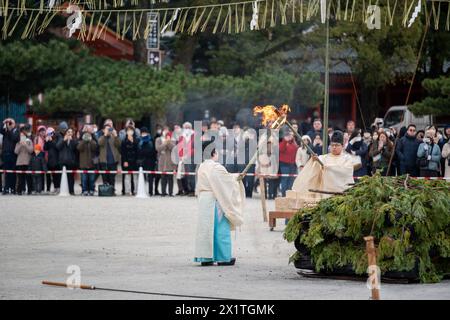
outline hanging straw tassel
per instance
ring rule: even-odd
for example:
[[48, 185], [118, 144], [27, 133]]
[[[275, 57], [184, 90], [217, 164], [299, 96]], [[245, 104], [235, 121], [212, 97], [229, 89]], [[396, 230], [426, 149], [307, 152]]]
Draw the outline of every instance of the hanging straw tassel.
[[275, 0], [272, 0], [271, 12], [271, 16], [270, 27], [274, 27], [275, 25], [274, 11], [276, 10], [274, 10], [275, 8], [274, 9], [275, 4]]
[[[94, 32], [92, 36], [92, 40], [93, 40], [97, 39], [97, 35], [99, 27], [100, 23], [101, 24], [103, 16], [103, 12], [101, 12], [99, 20], [97, 24], [96, 25]], [[101, 5], [101, 2], [100, 3]]]
[[183, 9], [181, 9], [178, 14], [177, 23], [176, 21], [175, 30], [174, 28], [173, 32], [177, 33], [181, 24], [182, 19], [183, 15]]
[[231, 34], [232, 28], [232, 17], [233, 15], [231, 5], [229, 7], [229, 12], [228, 27], [228, 34]]
[[180, 32], [184, 32], [185, 25], [187, 17], [189, 13], [190, 9], [186, 10], [186, 12], [183, 18], [183, 20], [180, 27]]
[[140, 28], [141, 26], [144, 13], [145, 12], [141, 12], [138, 24], [137, 25], [136, 32], [133, 36], [134, 39], [139, 39], [140, 37]]
[[351, 12], [350, 21], [353, 22], [354, 20], [354, 14], [355, 10], [356, 0], [353, 0]]
[[120, 29], [121, 31], [120, 22], [120, 12], [121, 11], [117, 12], [116, 21], [116, 39], [119, 39], [120, 37]]
[[193, 35], [192, 34], [191, 32], [195, 24], [197, 19], [198, 9], [199, 8], [196, 8], [194, 14], [194, 16], [189, 27], [188, 27], [187, 32], [189, 35]]
[[[100, 31], [97, 35], [97, 39], [99, 39], [105, 29], [105, 28], [109, 21], [111, 16], [112, 12], [110, 11], [108, 16], [104, 23], [103, 23]], [[104, 34], [104, 39], [106, 35], [106, 31]]]
[[[34, 14], [34, 13], [32, 10], [30, 17], [29, 15], [28, 21], [22, 33], [21, 38], [22, 39], [26, 39], [26, 38], [28, 31], [29, 28]], [[6, 22], [7, 18], [6, 20], [5, 18], [5, 24]]]
[[91, 17], [90, 20], [88, 32], [86, 39], [88, 41], [92, 40], [91, 36], [93, 33], [92, 28], [93, 30], [93, 25], [95, 14], [95, 12], [93, 12]]
[[263, 29], [267, 28], [266, 27], [267, 14], [268, 6], [268, 0], [266, 0], [265, 4], [265, 8], [262, 22], [261, 27]]
[[240, 32], [244, 32], [246, 30], [245, 17], [245, 4], [246, 3], [242, 4], [242, 10], [241, 21], [241, 25]]
[[433, 3], [433, 10], [434, 24], [435, 30], [438, 30], [439, 28], [440, 17], [441, 11], [441, 2], [438, 3], [437, 15], [435, 10], [434, 1]]
[[303, 0], [301, 0], [300, 3], [300, 23], [303, 23], [304, 21], [304, 14], [303, 9], [304, 5]]
[[205, 31], [209, 21], [212, 15], [213, 10], [214, 12], [215, 7], [212, 7], [206, 19], [201, 28], [200, 32], [204, 32]]
[[[8, 28], [10, 23], [15, 9], [12, 9], [12, 10], [9, 15], [4, 17], [4, 24], [2, 30], [3, 35], [3, 39], [6, 39], [8, 35]], [[30, 23], [31, 19], [27, 22]]]
[[448, 6], [447, 16], [446, 23], [446, 30], [449, 31], [450, 29], [450, 3]]
[[296, 23], [295, 10], [296, 9], [295, 5], [296, 1], [299, 1], [297, 0], [293, 0], [292, 3], [292, 12], [291, 21], [292, 23]]
[[215, 25], [213, 29], [213, 34], [215, 34], [217, 30], [220, 20], [222, 11], [222, 7], [221, 5], [218, 15], [218, 17], [217, 17]]
[[16, 28], [18, 24], [18, 23], [21, 19], [22, 15], [23, 17], [23, 12], [20, 12], [20, 14], [16, 21], [14, 25], [10, 30], [7, 36], [10, 37], [11, 37], [11, 36]]
[[202, 12], [191, 30], [191, 35], [195, 34], [200, 26], [201, 23], [203, 19], [203, 17], [206, 12], [207, 8], [203, 8]]
[[228, 24], [228, 20], [232, 18], [230, 18], [231, 14], [231, 8], [232, 7], [228, 6], [227, 14], [225, 18], [224, 22], [222, 26], [221, 31], [223, 34], [226, 30], [227, 24]]
[[235, 32], [236, 34], [239, 33], [239, 22], [238, 7], [236, 3], [235, 8]]

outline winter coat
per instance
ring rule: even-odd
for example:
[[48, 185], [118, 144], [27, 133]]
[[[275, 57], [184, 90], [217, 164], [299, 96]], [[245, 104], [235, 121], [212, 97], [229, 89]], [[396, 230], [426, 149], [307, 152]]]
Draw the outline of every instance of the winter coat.
[[5, 155], [10, 155], [15, 153], [15, 149], [16, 145], [20, 140], [20, 136], [19, 131], [16, 127], [12, 130], [6, 130], [3, 125], [0, 129], [0, 134], [4, 135], [3, 136], [2, 153], [3, 157]]
[[450, 178], [450, 140], [445, 144], [444, 144], [442, 152], [442, 158], [444, 158], [445, 162], [445, 176], [446, 178]]
[[287, 141], [284, 138], [279, 144], [279, 161], [285, 163], [291, 164], [295, 164], [297, 150], [298, 146], [295, 140]]
[[99, 154], [99, 162], [102, 163], [107, 163], [107, 143], [108, 143], [111, 149], [114, 159], [115, 163], [116, 163], [120, 162], [121, 158], [120, 150], [121, 144], [119, 137], [114, 137], [112, 136], [106, 137], [103, 135], [98, 138]]
[[[125, 170], [136, 170], [137, 168], [138, 150], [138, 142], [136, 138], [134, 138], [132, 143], [127, 137], [126, 139], [122, 141], [121, 146], [121, 150], [122, 168]], [[128, 161], [128, 166], [126, 167], [125, 168], [123, 164]]]
[[400, 166], [405, 166], [403, 167], [409, 168], [416, 167], [417, 152], [420, 144], [420, 141], [415, 138], [416, 137], [411, 137], [407, 134], [398, 141], [396, 149], [396, 154], [400, 163]]
[[138, 168], [142, 166], [144, 170], [154, 170], [156, 166], [157, 157], [157, 153], [152, 139], [150, 135], [145, 137], [141, 137], [141, 139], [138, 145], [138, 164], [137, 162]]
[[4, 135], [0, 134], [0, 169], [3, 164], [2, 157], [2, 152], [3, 140], [3, 136]]
[[40, 152], [38, 156], [34, 152], [31, 156], [29, 167], [29, 170], [38, 171], [47, 171], [47, 165], [45, 159], [45, 154], [42, 152]]
[[46, 141], [44, 145], [44, 149], [47, 153], [47, 164], [49, 168], [59, 168], [59, 151], [56, 147], [56, 143], [59, 139], [63, 139], [61, 135], [59, 133], [55, 133], [52, 139], [53, 140]]
[[354, 172], [354, 176], [359, 177], [369, 174], [367, 172], [367, 164], [368, 146], [362, 140], [360, 141], [354, 142], [353, 144], [349, 143], [347, 146], [346, 150], [349, 154], [353, 154], [354, 151], [355, 155], [359, 156], [361, 160], [362, 167], [355, 171]]
[[169, 138], [164, 139], [164, 142], [162, 137], [158, 137], [156, 141], [156, 149], [158, 153], [158, 170], [161, 171], [166, 171], [170, 172], [174, 170], [175, 166], [171, 158], [171, 152], [175, 145], [173, 141]]
[[296, 154], [296, 164], [299, 169], [301, 168], [299, 167], [304, 167], [308, 161], [311, 157], [311, 156], [307, 149], [302, 147], [299, 147]]
[[62, 166], [71, 167], [76, 167], [78, 162], [77, 159], [76, 146], [77, 148], [77, 141], [74, 139], [69, 140], [71, 141], [66, 141], [62, 138], [56, 142], [56, 147], [59, 152], [59, 164], [62, 168]]
[[30, 139], [26, 139], [26, 144], [24, 145], [20, 142], [17, 143], [14, 151], [17, 155], [16, 166], [24, 166], [24, 165], [28, 166], [30, 162], [31, 156], [34, 150], [32, 141]]
[[441, 152], [440, 148], [438, 144], [434, 144], [421, 143], [419, 146], [417, 153], [417, 157], [420, 158], [424, 157], [427, 158], [431, 154], [431, 158], [428, 162], [428, 166], [425, 168], [421, 168], [419, 169], [424, 169], [436, 171], [440, 171], [440, 166]]
[[393, 152], [393, 146], [392, 142], [388, 141], [388, 142], [384, 144], [383, 148], [380, 150], [378, 149], [379, 145], [379, 140], [375, 140], [371, 145], [369, 153], [369, 157], [372, 158], [373, 162], [373, 170], [388, 168], [390, 160]]
[[96, 155], [96, 150], [97, 152], [98, 146], [96, 141], [93, 137], [92, 140], [88, 141], [80, 140], [77, 146], [77, 149], [79, 153], [79, 167], [82, 169], [90, 169], [95, 168], [95, 166], [93, 160]]

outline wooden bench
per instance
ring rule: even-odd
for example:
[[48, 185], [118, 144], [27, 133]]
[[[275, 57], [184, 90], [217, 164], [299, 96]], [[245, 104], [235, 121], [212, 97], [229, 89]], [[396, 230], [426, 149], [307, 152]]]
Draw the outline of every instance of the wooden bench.
[[294, 215], [297, 212], [295, 211], [270, 211], [269, 214], [269, 223], [270, 231], [274, 231], [273, 230], [276, 225], [276, 219], [280, 219], [282, 218], [287, 219], [291, 219]]

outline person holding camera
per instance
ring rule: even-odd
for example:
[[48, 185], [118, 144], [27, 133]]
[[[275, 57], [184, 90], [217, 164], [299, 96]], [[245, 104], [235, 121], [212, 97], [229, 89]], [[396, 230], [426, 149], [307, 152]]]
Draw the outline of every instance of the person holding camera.
[[439, 146], [436, 142], [435, 135], [432, 130], [428, 129], [422, 143], [419, 146], [417, 153], [417, 160], [420, 172], [420, 177], [438, 177], [440, 172], [440, 167], [441, 151]]
[[[82, 133], [81, 138], [77, 146], [77, 149], [79, 153], [79, 162], [80, 170], [94, 170], [95, 168], [94, 160], [98, 146], [92, 131], [92, 127], [88, 125], [84, 125]], [[95, 173], [81, 173], [82, 195], [85, 196], [93, 196], [95, 188]]]
[[[34, 150], [33, 145], [31, 138], [31, 127], [27, 124], [20, 129], [20, 136], [19, 141], [16, 145], [15, 152], [17, 156], [16, 165], [16, 170], [29, 170], [31, 156]], [[17, 191], [16, 189], [18, 195], [22, 195], [23, 192], [25, 192], [25, 181], [26, 183], [27, 191], [29, 195], [32, 194], [32, 179], [30, 174], [23, 173], [19, 173], [18, 180]]]
[[[120, 149], [121, 147], [121, 143], [117, 132], [110, 123], [105, 123], [103, 130], [103, 134], [98, 138], [99, 154], [99, 160], [100, 170], [110, 170], [114, 171], [117, 170], [117, 166], [121, 159]], [[112, 186], [115, 193], [115, 174], [102, 174], [103, 184], [107, 184]]]
[[[59, 164], [63, 167], [65, 166], [67, 170], [73, 170], [77, 169], [77, 142], [75, 133], [73, 129], [69, 128], [64, 132], [60, 132], [63, 134], [63, 138], [58, 140], [56, 143], [56, 147], [59, 152]], [[68, 173], [67, 175], [69, 187], [69, 192], [71, 195], [75, 195], [74, 190], [74, 173]]]
[[[169, 127], [165, 126], [160, 137], [156, 139], [155, 143], [158, 154], [158, 170], [164, 172], [168, 172], [172, 173], [175, 169], [175, 165], [172, 161], [171, 153], [176, 143], [172, 137]], [[170, 174], [163, 174], [161, 178], [161, 186], [162, 190], [161, 195], [164, 196], [173, 196], [173, 176]], [[166, 191], [168, 186], [168, 192]]]
[[[63, 139], [60, 132], [57, 133], [52, 127], [49, 127], [46, 132], [46, 136], [44, 146], [44, 151], [47, 152], [47, 169], [50, 171], [56, 171], [61, 170], [59, 163], [59, 152], [56, 147], [56, 143], [59, 137]], [[53, 182], [54, 193], [56, 194], [60, 192], [61, 173], [47, 173], [46, 184], [47, 191], [50, 192], [51, 190], [51, 185]], [[67, 124], [64, 122], [62, 122], [59, 127], [60, 131], [65, 125], [65, 130], [67, 130]]]
[[[138, 138], [136, 135], [135, 128], [131, 125], [126, 128], [126, 138], [121, 142], [121, 148], [122, 170], [133, 171], [138, 170], [137, 164], [138, 148]], [[123, 182], [123, 195], [134, 195], [135, 191], [135, 187], [137, 187], [137, 174], [123, 174], [124, 177]]]
[[[4, 120], [2, 125], [0, 129], [0, 132], [3, 136], [2, 149], [2, 153], [3, 169], [8, 170], [15, 170], [16, 168], [17, 155], [15, 153], [15, 148], [20, 139], [19, 131], [13, 118], [8, 118]], [[5, 183], [3, 191], [3, 194], [11, 194], [15, 193], [16, 181], [16, 173], [5, 173]]]

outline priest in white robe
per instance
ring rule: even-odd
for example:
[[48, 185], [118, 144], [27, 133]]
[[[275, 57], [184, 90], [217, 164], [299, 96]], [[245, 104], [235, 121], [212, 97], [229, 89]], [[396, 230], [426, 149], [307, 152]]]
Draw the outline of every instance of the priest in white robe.
[[[306, 199], [320, 199], [329, 197], [332, 195], [320, 193], [310, 192], [309, 189], [332, 192], [342, 192], [349, 188], [351, 184], [354, 184], [353, 174], [354, 168], [361, 164], [356, 163], [354, 157], [344, 152], [344, 139], [342, 131], [335, 131], [330, 140], [330, 153], [319, 156], [313, 156], [297, 177], [295, 181], [292, 189]], [[323, 164], [323, 168], [320, 164], [317, 160], [318, 158]]]
[[198, 198], [199, 211], [195, 245], [195, 252], [194, 261], [199, 262], [204, 266], [212, 265], [216, 263], [219, 265], [234, 265], [236, 260], [232, 256], [231, 233], [237, 227], [243, 224], [243, 208], [245, 196], [245, 190], [242, 182], [237, 180], [239, 174], [231, 174], [218, 162], [219, 158], [213, 143], [204, 142], [203, 147], [203, 156], [204, 162], [199, 166], [197, 175], [196, 194]]

